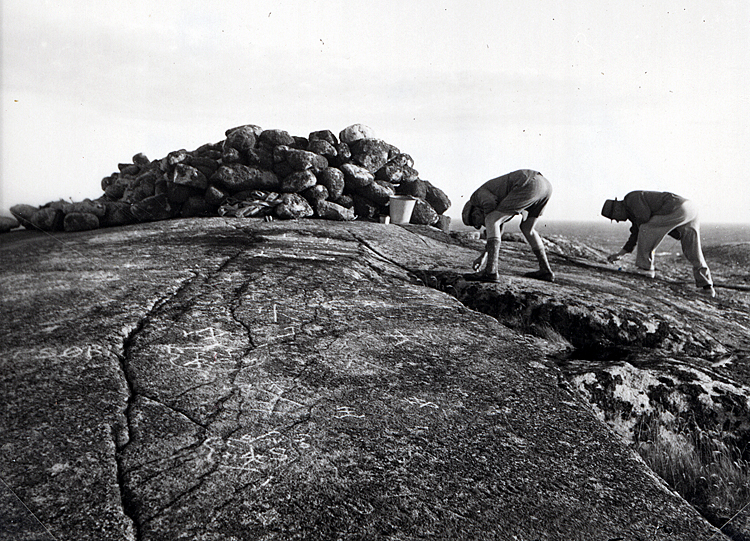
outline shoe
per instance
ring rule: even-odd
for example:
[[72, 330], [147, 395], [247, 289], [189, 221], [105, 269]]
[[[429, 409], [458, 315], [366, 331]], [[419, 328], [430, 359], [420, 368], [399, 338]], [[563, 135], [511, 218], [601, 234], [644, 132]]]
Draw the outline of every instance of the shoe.
[[496, 273], [486, 274], [483, 272], [477, 272], [479, 273], [466, 274], [462, 277], [467, 281], [474, 281], [481, 282], [496, 283], [500, 282], [500, 276]]
[[711, 285], [705, 285], [700, 291], [701, 294], [712, 298], [716, 297], [716, 293], [714, 287]]
[[550, 282], [554, 282], [555, 280], [554, 274], [551, 272], [543, 270], [536, 271], [530, 272], [524, 274], [523, 276], [529, 278], [537, 279]]
[[646, 269], [636, 268], [636, 273], [649, 278], [654, 279], [655, 277], [655, 269]]

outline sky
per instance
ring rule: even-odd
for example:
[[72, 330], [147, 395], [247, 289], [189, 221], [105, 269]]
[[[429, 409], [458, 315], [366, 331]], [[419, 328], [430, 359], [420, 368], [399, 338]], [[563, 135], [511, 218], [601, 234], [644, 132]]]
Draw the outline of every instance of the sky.
[[522, 168], [541, 170], [555, 190], [543, 220], [599, 220], [603, 201], [639, 189], [671, 191], [697, 201], [704, 223], [750, 223], [750, 182], [745, 179], [750, 159], [750, 4], [745, 0], [624, 2], [620, 0], [413, 0], [409, 1], [345, 0], [308, 1], [204, 0], [2, 0], [0, 84], [0, 216], [15, 204], [41, 205], [60, 199], [75, 201], [102, 196], [101, 180], [141, 151], [151, 159], [223, 139], [226, 129], [249, 123], [302, 136], [323, 129], [337, 133], [353, 123], [366, 124], [382, 139], [411, 155], [421, 178], [443, 190], [453, 202], [447, 214], [457, 221], [471, 192], [488, 179]]

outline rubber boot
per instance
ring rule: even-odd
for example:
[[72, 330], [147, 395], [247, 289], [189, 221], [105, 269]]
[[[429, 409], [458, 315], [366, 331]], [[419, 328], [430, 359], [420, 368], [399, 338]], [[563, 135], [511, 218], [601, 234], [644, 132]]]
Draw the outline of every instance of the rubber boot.
[[542, 280], [550, 282], [554, 282], [555, 278], [550, 266], [546, 255], [546, 251], [543, 249], [534, 249], [533, 252], [539, 262], [540, 270], [524, 274], [525, 277]]
[[463, 275], [467, 281], [496, 282], [500, 281], [498, 270], [499, 262], [499, 253], [501, 242], [500, 238], [490, 238], [486, 240], [487, 262], [484, 270], [473, 274]]

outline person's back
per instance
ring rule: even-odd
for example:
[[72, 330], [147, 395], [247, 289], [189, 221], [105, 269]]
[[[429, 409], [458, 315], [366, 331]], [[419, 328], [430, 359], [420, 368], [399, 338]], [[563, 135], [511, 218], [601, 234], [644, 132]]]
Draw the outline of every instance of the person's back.
[[628, 193], [623, 200], [628, 211], [629, 219], [635, 224], [640, 225], [647, 222], [655, 215], [668, 215], [674, 213], [686, 200], [685, 198], [670, 192], [649, 191], [645, 190], [639, 190]]

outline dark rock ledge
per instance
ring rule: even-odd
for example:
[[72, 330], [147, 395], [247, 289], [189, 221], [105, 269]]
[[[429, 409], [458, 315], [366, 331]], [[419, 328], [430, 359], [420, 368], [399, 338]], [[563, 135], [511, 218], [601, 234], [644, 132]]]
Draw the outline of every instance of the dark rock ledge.
[[[204, 218], [154, 222], [60, 235], [21, 230], [0, 238], [0, 276], [3, 325], [0, 329], [2, 417], [0, 427], [0, 499], [6, 539], [147, 540], [184, 539], [468, 539], [559, 540], [623, 539], [716, 540], [724, 536], [656, 476], [583, 399], [558, 357], [573, 341], [551, 308], [547, 327], [519, 316], [507, 326], [458, 302], [466, 288], [455, 276], [466, 271], [476, 252], [431, 227], [316, 220], [277, 222], [232, 218]], [[517, 277], [532, 266], [526, 246], [507, 242], [502, 257], [509, 282], [489, 288], [524, 298], [521, 309], [568, 300], [582, 313], [624, 297], [622, 310], [644, 311], [643, 331], [623, 334], [635, 347], [641, 335], [660, 333], [656, 342], [683, 353], [699, 342], [718, 355], [733, 355], [724, 344], [743, 324], [740, 317], [709, 337], [678, 329], [674, 321], [733, 314], [734, 304], [710, 304], [675, 283], [663, 287], [556, 259], [560, 284], [552, 286]], [[601, 330], [598, 347], [619, 334]], [[655, 303], [647, 312], [637, 303], [647, 296]], [[689, 312], [671, 313], [666, 307], [678, 303]]]

